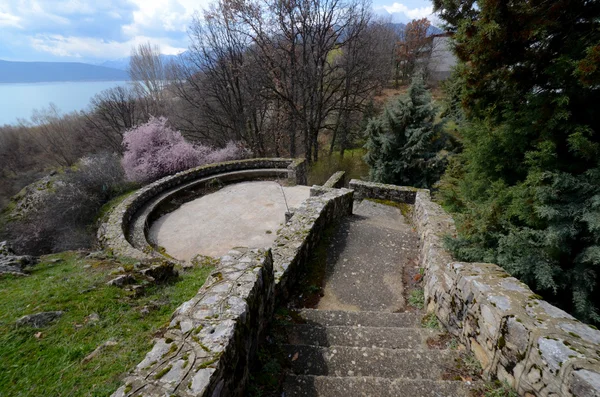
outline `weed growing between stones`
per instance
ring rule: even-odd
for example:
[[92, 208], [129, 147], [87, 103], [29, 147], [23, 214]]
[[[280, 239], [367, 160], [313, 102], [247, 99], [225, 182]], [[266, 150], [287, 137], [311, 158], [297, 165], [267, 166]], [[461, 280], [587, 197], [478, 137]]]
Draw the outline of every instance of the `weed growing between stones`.
[[[196, 268], [182, 273], [177, 280], [155, 285], [148, 285], [141, 295], [106, 284], [113, 277], [109, 274], [121, 268], [130, 268], [133, 261], [108, 255], [103, 258], [83, 258], [79, 252], [66, 252], [44, 257], [27, 278], [7, 277], [0, 279], [0, 364], [0, 394], [14, 396], [109, 396], [120, 385], [122, 376], [139, 362], [151, 348], [153, 337], [161, 335], [176, 307], [196, 294], [213, 268]], [[22, 316], [46, 311], [64, 311], [63, 317], [43, 328], [17, 327], [14, 322]], [[95, 355], [90, 354], [102, 345], [106, 346]]]
[[418, 309], [423, 309], [424, 307], [424, 293], [423, 289], [417, 288], [419, 289], [415, 289], [411, 290], [409, 295], [408, 302], [410, 305]]
[[425, 328], [437, 330], [441, 330], [442, 329], [441, 325], [439, 321], [434, 313], [429, 313], [423, 317], [421, 324]]
[[519, 397], [515, 390], [510, 387], [507, 383], [497, 380], [492, 382], [488, 382], [481, 388], [475, 392], [476, 397]]
[[481, 381], [482, 368], [479, 362], [475, 357], [472, 352], [463, 352], [454, 359], [454, 365], [451, 367], [447, 367], [445, 373], [441, 376], [445, 380], [462, 381], [466, 382]]

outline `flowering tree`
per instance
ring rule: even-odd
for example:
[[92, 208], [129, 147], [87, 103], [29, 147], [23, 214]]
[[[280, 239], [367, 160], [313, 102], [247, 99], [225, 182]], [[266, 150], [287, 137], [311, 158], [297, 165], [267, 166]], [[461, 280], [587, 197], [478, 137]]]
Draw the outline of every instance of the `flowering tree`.
[[248, 153], [233, 142], [228, 143], [226, 147], [221, 149], [214, 149], [210, 147], [201, 145], [195, 145], [186, 141], [180, 133], [167, 125], [168, 120], [164, 117], [156, 118], [152, 117], [148, 122], [128, 130], [124, 135], [123, 143], [125, 150], [122, 164], [128, 179], [132, 181], [147, 183], [168, 175], [190, 168], [204, 164], [229, 160], [243, 157]]

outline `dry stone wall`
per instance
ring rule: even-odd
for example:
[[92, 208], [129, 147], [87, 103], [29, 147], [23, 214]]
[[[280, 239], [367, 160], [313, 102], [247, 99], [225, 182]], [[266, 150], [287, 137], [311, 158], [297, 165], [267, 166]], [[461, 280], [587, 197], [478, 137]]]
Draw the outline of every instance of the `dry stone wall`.
[[355, 199], [359, 200], [362, 199], [369, 198], [392, 201], [409, 204], [414, 204], [416, 195], [418, 189], [410, 187], [400, 186], [371, 182], [363, 181], [352, 179], [349, 184], [349, 188], [355, 191]]
[[444, 246], [444, 237], [456, 235], [454, 220], [437, 204], [432, 202], [428, 190], [352, 181], [350, 185], [360, 196], [389, 199], [414, 205], [413, 221], [420, 235], [422, 245], [421, 250], [420, 265], [425, 269], [425, 298], [428, 311], [434, 312], [450, 333], [458, 337], [475, 355], [481, 363], [487, 376], [508, 382], [521, 396], [556, 397], [585, 397], [600, 396], [600, 331], [578, 321], [567, 313], [543, 300], [522, 283], [495, 264], [455, 262]]

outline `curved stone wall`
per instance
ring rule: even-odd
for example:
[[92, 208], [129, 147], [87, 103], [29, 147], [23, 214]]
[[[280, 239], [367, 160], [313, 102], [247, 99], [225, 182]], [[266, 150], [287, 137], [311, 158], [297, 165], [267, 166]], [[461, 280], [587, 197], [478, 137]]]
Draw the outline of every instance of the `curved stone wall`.
[[111, 211], [106, 222], [100, 226], [97, 237], [103, 248], [110, 249], [114, 254], [139, 259], [162, 255], [152, 248], [146, 241], [147, 219], [161, 203], [170, 199], [184, 190], [191, 189], [216, 178], [227, 182], [269, 177], [286, 176], [290, 184], [306, 184], [306, 170], [304, 160], [300, 159], [279, 159], [254, 159], [233, 161], [206, 165], [168, 176], [143, 187], [127, 198]]
[[420, 264], [425, 270], [424, 287], [427, 309], [435, 314], [450, 332], [461, 340], [475, 355], [481, 363], [487, 376], [505, 381], [522, 396], [586, 397], [600, 396], [600, 331], [577, 320], [567, 313], [543, 300], [522, 283], [495, 264], [455, 262], [444, 246], [444, 236], [454, 236], [456, 232], [453, 219], [437, 204], [432, 202], [428, 190], [362, 182], [353, 180], [349, 183], [359, 196], [390, 199], [414, 205], [413, 220], [422, 242]]
[[271, 319], [275, 299], [285, 299], [297, 278], [298, 273], [310, 258], [311, 253], [319, 242], [325, 228], [339, 219], [352, 213], [353, 192], [346, 189], [324, 189], [318, 195], [310, 197], [294, 210], [294, 215], [279, 231], [272, 249], [268, 251], [236, 248], [220, 259], [220, 264], [213, 272], [195, 297], [184, 303], [176, 310], [164, 335], [156, 339], [153, 348], [125, 379], [123, 384], [112, 397], [130, 397], [134, 396], [161, 397], [173, 395], [210, 397], [242, 396], [248, 378], [249, 366], [255, 354], [264, 329]]

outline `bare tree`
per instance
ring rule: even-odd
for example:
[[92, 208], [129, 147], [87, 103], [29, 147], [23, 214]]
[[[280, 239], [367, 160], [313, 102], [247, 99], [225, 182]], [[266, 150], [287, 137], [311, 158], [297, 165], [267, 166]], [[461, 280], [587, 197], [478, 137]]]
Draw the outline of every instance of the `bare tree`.
[[175, 113], [178, 120], [188, 125], [186, 129], [195, 128], [202, 138], [216, 140], [220, 145], [231, 139], [245, 142], [255, 154], [262, 155], [266, 152], [264, 130], [268, 109], [268, 104], [261, 94], [261, 86], [257, 77], [261, 72], [247, 50], [251, 43], [246, 35], [241, 34], [227, 4], [221, 1], [212, 5], [201, 17], [196, 14], [189, 31], [191, 42], [189, 49], [177, 69], [177, 77], [173, 78], [176, 95], [184, 101], [188, 107], [200, 114], [200, 118], [189, 117], [190, 112]]
[[395, 33], [389, 25], [382, 21], [372, 21], [358, 37], [347, 45], [336, 61], [340, 64], [344, 82], [339, 93], [340, 97], [336, 111], [336, 121], [332, 128], [333, 132], [330, 144], [330, 154], [334, 152], [335, 145], [339, 147], [341, 158], [349, 145], [352, 134], [357, 133], [361, 118], [366, 106], [370, 101], [373, 95], [379, 91], [386, 85], [391, 74], [392, 66], [391, 55], [393, 51], [393, 46]]
[[146, 111], [146, 107], [141, 104], [135, 89], [125, 86], [120, 86], [108, 89], [94, 96], [90, 101], [90, 111], [81, 114], [85, 119], [85, 123], [88, 133], [88, 139], [95, 146], [101, 148], [105, 148], [117, 153], [121, 153], [123, 149], [122, 145], [123, 133], [136, 125], [147, 121], [149, 115]]
[[163, 107], [167, 104], [166, 100], [168, 80], [168, 65], [166, 65], [160, 52], [160, 47], [149, 42], [132, 48], [128, 72], [138, 96], [138, 100], [146, 106], [146, 112], [156, 116], [163, 115], [165, 111]]
[[27, 129], [29, 136], [54, 164], [60, 166], [71, 166], [85, 153], [90, 149], [85, 138], [85, 131], [82, 118], [76, 113], [61, 115], [56, 105], [51, 103], [48, 108], [38, 110], [34, 110], [31, 120], [33, 124], [32, 128]]
[[318, 135], [337, 106], [340, 99], [339, 91], [344, 85], [345, 80], [343, 74], [338, 71], [342, 67], [332, 60], [337, 52], [343, 52], [348, 45], [357, 39], [367, 26], [370, 16], [369, 5], [363, 0], [304, 0], [279, 1], [260, 0], [250, 1], [238, 0], [231, 2], [235, 17], [244, 22], [242, 32], [249, 36], [254, 44], [252, 48], [269, 77], [267, 86], [275, 96], [284, 102], [289, 113], [290, 131], [290, 146], [289, 151], [292, 156], [296, 155], [295, 132], [299, 130], [305, 157], [309, 161], [318, 160]]

